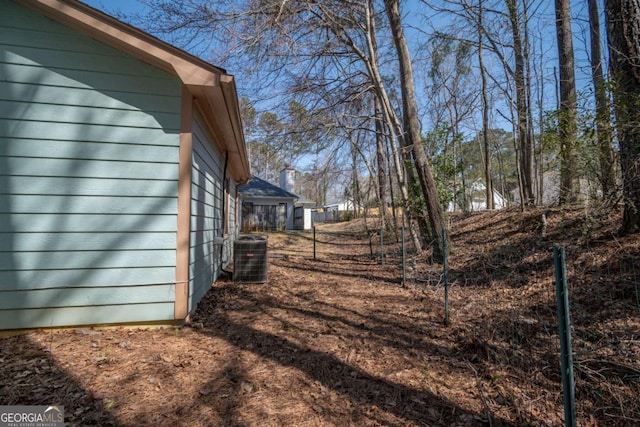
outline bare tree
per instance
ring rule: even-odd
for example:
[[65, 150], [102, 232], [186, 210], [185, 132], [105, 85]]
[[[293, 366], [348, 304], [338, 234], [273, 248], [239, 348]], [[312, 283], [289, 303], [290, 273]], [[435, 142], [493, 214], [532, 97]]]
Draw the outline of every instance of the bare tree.
[[570, 9], [570, 0], [555, 0], [556, 22], [558, 41], [560, 89], [559, 132], [561, 165], [560, 170], [560, 185], [559, 204], [573, 203], [577, 197], [577, 173], [576, 150], [577, 128], [577, 105], [574, 64], [574, 57], [571, 26]]
[[400, 71], [400, 82], [402, 94], [404, 121], [404, 131], [403, 146], [412, 152], [418, 178], [424, 198], [434, 243], [433, 248], [434, 258], [442, 259], [442, 245], [444, 241], [444, 228], [445, 224], [442, 207], [439, 202], [437, 187], [432, 172], [430, 163], [421, 140], [419, 119], [415, 94], [415, 89], [411, 59], [402, 26], [398, 0], [385, 0], [385, 7], [390, 24], [390, 28], [397, 52]]
[[598, 0], [589, 0], [589, 13], [591, 56], [591, 66], [595, 97], [596, 107], [596, 125], [599, 156], [599, 177], [602, 193], [606, 199], [610, 199], [616, 192], [614, 155], [612, 145], [611, 118], [609, 103], [602, 64], [601, 41], [600, 22], [598, 4]]
[[489, 103], [487, 90], [487, 77], [484, 63], [483, 40], [483, 34], [482, 30], [483, 22], [483, 0], [478, 0], [478, 51], [478, 60], [481, 77], [482, 109], [482, 132], [483, 138], [484, 160], [485, 185], [486, 195], [486, 205], [487, 209], [494, 209], [493, 182], [491, 168], [491, 153], [489, 143]]
[[[517, 155], [520, 198], [523, 207], [535, 203], [534, 186], [534, 140], [531, 98], [532, 86], [530, 72], [529, 24], [531, 9], [535, 13], [541, 2], [531, 6], [527, 0], [503, 0], [491, 3], [486, 7], [485, 2], [472, 5], [466, 0], [444, 0], [447, 4], [460, 6], [458, 10], [440, 9], [440, 11], [452, 12], [463, 19], [467, 28], [472, 28], [481, 33], [473, 35], [468, 39], [476, 45], [483, 44], [477, 48], [489, 52], [497, 58], [502, 68], [504, 78], [500, 77], [496, 70], [490, 71], [483, 66], [486, 78], [493, 82], [493, 91], [497, 90], [506, 98], [509, 115], [497, 110], [498, 114], [512, 123], [515, 133], [515, 147]], [[504, 9], [500, 8], [499, 3], [504, 4]], [[457, 34], [465, 34], [463, 29]], [[489, 15], [491, 19], [484, 19]]]
[[387, 188], [387, 182], [388, 170], [386, 162], [385, 149], [384, 126], [382, 120], [379, 102], [376, 96], [373, 97], [374, 109], [374, 121], [376, 148], [377, 184], [381, 222], [386, 224], [387, 210], [387, 202], [389, 199]]
[[[411, 203], [407, 180], [412, 179], [411, 171], [407, 169], [395, 142], [399, 140], [402, 144], [404, 132], [387, 92], [379, 67], [379, 52], [377, 44], [376, 16], [373, 0], [366, 0], [365, 13], [365, 26], [364, 34], [366, 41], [366, 51], [357, 48], [351, 39], [347, 39], [347, 46], [350, 46], [365, 65], [372, 85], [372, 89], [378, 101], [384, 124], [384, 128], [388, 130], [389, 144], [386, 145], [390, 148], [393, 161], [394, 169], [402, 201], [405, 208], [404, 213], [409, 224], [416, 222], [419, 230], [423, 230], [425, 222], [423, 215], [417, 215], [414, 211], [414, 204]], [[415, 227], [410, 226], [409, 230], [414, 246], [419, 253], [425, 246], [426, 237], [421, 233], [417, 233]]]
[[623, 185], [624, 211], [621, 230], [624, 233], [636, 233], [640, 231], [640, 3], [636, 0], [605, 0], [605, 9], [611, 72], [611, 78], [613, 82], [614, 107], [616, 118], [617, 133], [620, 146], [620, 160]]
[[531, 138], [531, 132], [527, 107], [528, 103], [527, 98], [526, 66], [525, 49], [523, 40], [523, 36], [521, 14], [519, 13], [517, 0], [505, 0], [507, 6], [509, 22], [511, 26], [514, 58], [515, 65], [513, 72], [515, 86], [516, 98], [517, 131], [518, 137], [519, 157], [523, 199], [522, 202], [526, 205], [534, 204], [535, 196], [533, 192], [533, 142]]

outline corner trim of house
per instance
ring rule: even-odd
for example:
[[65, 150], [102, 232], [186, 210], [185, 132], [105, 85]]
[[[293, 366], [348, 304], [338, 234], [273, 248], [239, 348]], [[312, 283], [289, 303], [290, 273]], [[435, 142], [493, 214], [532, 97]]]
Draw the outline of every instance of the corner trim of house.
[[178, 202], [176, 247], [176, 277], [174, 319], [185, 319], [188, 315], [189, 269], [190, 233], [192, 167], [192, 143], [193, 109], [194, 101], [190, 92], [183, 84], [182, 91], [181, 122], [179, 155]]

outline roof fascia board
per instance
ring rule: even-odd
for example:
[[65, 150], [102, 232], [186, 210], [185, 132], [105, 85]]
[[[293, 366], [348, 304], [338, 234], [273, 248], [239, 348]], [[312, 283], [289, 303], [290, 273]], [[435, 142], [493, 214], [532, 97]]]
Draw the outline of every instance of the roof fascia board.
[[242, 163], [239, 166], [245, 171], [243, 174], [243, 182], [250, 180], [250, 167], [248, 159], [246, 155], [247, 151], [244, 135], [240, 109], [234, 77], [226, 74], [221, 76], [221, 86], [227, 108], [229, 119], [233, 129], [235, 146], [235, 152], [240, 155], [239, 161]]
[[[230, 161], [230, 165], [238, 182], [247, 182], [250, 178], [250, 172], [249, 165], [246, 153], [246, 149], [240, 116], [240, 112], [234, 85], [233, 80], [228, 83], [224, 83], [220, 86], [208, 87], [203, 88], [206, 95], [206, 106], [212, 113], [215, 118], [226, 144], [225, 148], [229, 155]], [[226, 75], [223, 77], [232, 77]], [[227, 87], [231, 84], [231, 88]]]
[[[191, 87], [190, 89], [196, 101], [197, 106], [205, 123], [214, 138], [214, 143], [221, 152], [229, 155], [229, 172], [235, 179], [237, 183], [244, 183], [249, 180], [250, 174], [241, 124], [239, 124], [240, 129], [235, 129], [236, 125], [227, 120], [236, 102], [229, 106], [219, 86], [214, 87]], [[241, 141], [237, 140], [239, 134]], [[240, 152], [237, 147], [241, 147]]]

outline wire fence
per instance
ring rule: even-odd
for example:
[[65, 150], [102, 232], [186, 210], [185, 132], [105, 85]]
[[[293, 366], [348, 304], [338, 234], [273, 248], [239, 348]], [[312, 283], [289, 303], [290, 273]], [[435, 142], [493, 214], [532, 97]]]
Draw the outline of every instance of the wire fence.
[[[368, 237], [369, 250], [371, 259], [376, 260], [382, 265], [397, 269], [403, 285], [425, 287], [444, 287], [447, 274], [452, 286], [467, 285], [485, 286], [496, 282], [508, 286], [526, 286], [528, 281], [527, 268], [536, 269], [537, 276], [545, 272], [549, 283], [553, 281], [553, 265], [552, 248], [537, 248], [537, 253], [523, 254], [522, 248], [514, 247], [503, 247], [492, 250], [490, 254], [479, 251], [472, 266], [464, 266], [456, 265], [453, 272], [445, 271], [441, 263], [436, 263], [430, 254], [418, 255], [406, 231], [403, 228], [397, 236], [390, 232], [382, 230], [370, 230]], [[628, 310], [632, 308], [640, 314], [640, 254], [617, 254], [605, 257], [592, 250], [573, 248], [567, 255], [569, 290], [576, 302], [583, 308], [597, 311], [604, 316], [620, 310]], [[522, 263], [525, 256], [539, 258], [538, 264]], [[457, 264], [455, 253], [449, 255], [449, 263]], [[443, 252], [449, 253], [446, 247]]]
[[[496, 284], [508, 287], [526, 287], [531, 280], [542, 280], [552, 285], [554, 276], [553, 246], [529, 249], [516, 246], [486, 247], [473, 248], [474, 260], [458, 261], [457, 249], [443, 248], [443, 253], [447, 254], [447, 262], [454, 267], [445, 266], [440, 262], [435, 262], [430, 252], [418, 254], [408, 231], [404, 228], [394, 231], [378, 228], [369, 230], [366, 235], [360, 235], [367, 245], [370, 259], [389, 269], [396, 269], [399, 281], [405, 286], [444, 289], [445, 285], [455, 286], [491, 286]], [[619, 253], [614, 256], [603, 256], [596, 251], [582, 248], [568, 248], [567, 253], [567, 270], [570, 296], [575, 310], [602, 318], [633, 310], [640, 315], [640, 253]], [[318, 231], [313, 227], [314, 257], [319, 236], [330, 233]], [[552, 287], [549, 287], [549, 301], [553, 301]], [[524, 258], [536, 258], [535, 263]]]
[[[640, 416], [638, 397], [640, 378], [640, 249], [637, 244], [616, 247], [606, 246], [570, 245], [563, 249], [562, 295], [558, 289], [557, 267], [554, 257], [555, 242], [528, 235], [511, 240], [500, 236], [489, 236], [489, 242], [474, 242], [473, 231], [463, 238], [459, 230], [453, 238], [452, 248], [443, 247], [443, 252], [449, 256], [437, 264], [428, 252], [418, 255], [407, 230], [392, 231], [381, 229], [360, 235], [362, 247], [368, 247], [366, 260], [394, 273], [402, 286], [416, 289], [430, 301], [441, 301], [443, 325], [466, 322], [474, 327], [474, 338], [466, 345], [484, 349], [487, 358], [499, 358], [501, 363], [535, 376], [548, 376], [554, 381], [567, 380], [567, 386], [557, 388], [558, 395], [567, 396], [565, 417], [571, 425], [575, 425], [575, 396], [589, 396], [600, 405], [598, 411], [606, 411], [605, 420], [637, 420]], [[559, 366], [565, 361], [561, 374], [550, 374], [549, 366]]]

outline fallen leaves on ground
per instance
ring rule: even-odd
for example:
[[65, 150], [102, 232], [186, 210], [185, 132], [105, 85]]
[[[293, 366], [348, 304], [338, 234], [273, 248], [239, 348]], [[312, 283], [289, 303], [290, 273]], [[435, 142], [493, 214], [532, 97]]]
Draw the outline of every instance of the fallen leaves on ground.
[[[620, 213], [590, 213], [580, 209], [519, 212], [513, 209], [452, 217], [449, 265], [450, 325], [444, 325], [443, 267], [409, 251], [407, 282], [403, 285], [399, 243], [387, 232], [383, 266], [375, 235], [366, 232], [363, 220], [319, 226], [315, 259], [311, 232], [269, 233], [269, 270], [266, 284], [237, 284], [230, 281], [218, 281], [198, 306], [188, 326], [140, 329], [115, 328], [33, 332], [0, 340], [0, 404], [63, 404], [70, 425], [127, 426], [348, 426], [386, 425], [427, 426], [558, 426], [564, 424], [552, 254], [554, 244], [567, 247], [571, 289], [578, 422], [586, 427], [640, 424], [640, 302], [637, 295], [640, 278], [633, 267], [640, 254], [637, 236], [616, 236], [615, 225]], [[544, 237], [541, 232], [543, 212], [547, 223]]]

